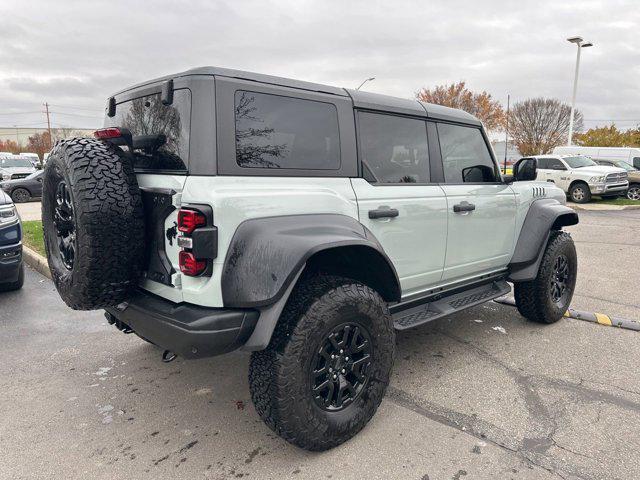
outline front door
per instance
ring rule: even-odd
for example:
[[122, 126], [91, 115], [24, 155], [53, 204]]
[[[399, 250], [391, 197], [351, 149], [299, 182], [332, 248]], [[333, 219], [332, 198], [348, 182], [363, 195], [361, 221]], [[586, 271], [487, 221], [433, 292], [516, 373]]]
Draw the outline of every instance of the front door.
[[426, 122], [418, 119], [370, 112], [358, 112], [359, 150], [364, 178], [351, 179], [358, 203], [360, 222], [371, 230], [393, 262], [399, 276], [404, 298], [422, 291], [440, 282], [446, 253], [447, 215], [447, 201], [440, 186], [431, 183], [430, 174]]
[[514, 245], [516, 210], [515, 194], [509, 186], [501, 181], [496, 165], [480, 128], [440, 123], [438, 129], [443, 164], [444, 182], [442, 186], [447, 198], [448, 226], [447, 249], [443, 274], [443, 281], [448, 282], [463, 280], [501, 269], [506, 268], [512, 256]]

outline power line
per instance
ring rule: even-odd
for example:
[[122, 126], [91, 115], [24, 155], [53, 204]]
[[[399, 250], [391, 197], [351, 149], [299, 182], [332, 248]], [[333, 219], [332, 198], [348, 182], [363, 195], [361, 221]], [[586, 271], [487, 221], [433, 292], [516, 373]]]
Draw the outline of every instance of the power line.
[[50, 113], [60, 115], [75, 116], [79, 117], [92, 118], [101, 118], [104, 116], [100, 115], [88, 115], [80, 114], [65, 112], [54, 111], [50, 111]]
[[67, 105], [54, 104], [50, 104], [50, 106], [57, 107], [75, 109], [80, 110], [84, 110], [98, 112], [102, 112], [103, 110], [104, 109], [96, 108], [91, 108], [75, 106]]

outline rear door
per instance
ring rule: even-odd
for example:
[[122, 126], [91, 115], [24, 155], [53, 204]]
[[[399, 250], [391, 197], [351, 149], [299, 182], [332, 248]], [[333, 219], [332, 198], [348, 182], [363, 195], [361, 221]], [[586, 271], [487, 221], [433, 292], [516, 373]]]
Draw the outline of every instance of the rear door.
[[[353, 178], [352, 183], [357, 198], [360, 222], [373, 232], [394, 264], [399, 276], [404, 298], [436, 284], [441, 280], [446, 247], [447, 221], [447, 205], [443, 190], [431, 180], [429, 161], [430, 151], [437, 143], [434, 125], [431, 138], [427, 132], [427, 123], [422, 119], [392, 114], [364, 111], [358, 111], [357, 115], [359, 155], [364, 178]], [[431, 144], [427, 138], [436, 139]]]
[[[202, 118], [203, 111], [213, 111], [213, 85], [213, 78], [193, 77], [174, 78], [171, 84], [159, 82], [120, 93], [114, 96], [115, 110], [105, 117], [105, 127], [127, 128], [131, 133], [131, 144], [120, 146], [124, 150], [132, 150], [134, 166], [144, 205], [146, 238], [145, 242], [147, 258], [143, 284], [145, 289], [176, 302], [182, 301], [178, 256], [180, 250], [177, 244], [177, 214], [187, 174], [192, 173], [194, 153], [198, 161], [208, 160], [211, 164], [215, 159], [202, 153], [204, 142], [192, 142], [191, 129], [191, 118]], [[163, 98], [163, 87], [173, 86], [171, 98]], [[212, 139], [209, 151], [214, 152]]]
[[438, 130], [444, 177], [442, 187], [446, 194], [448, 218], [448, 228], [447, 247], [442, 281], [451, 281], [462, 280], [505, 268], [508, 264], [514, 248], [516, 209], [515, 194], [509, 185], [502, 182], [497, 165], [492, 156], [485, 137], [480, 127], [438, 123]]

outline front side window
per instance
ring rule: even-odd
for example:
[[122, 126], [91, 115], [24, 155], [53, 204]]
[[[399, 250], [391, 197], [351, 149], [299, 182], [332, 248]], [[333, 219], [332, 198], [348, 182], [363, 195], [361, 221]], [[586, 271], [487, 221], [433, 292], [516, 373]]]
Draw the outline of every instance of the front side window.
[[251, 168], [321, 170], [338, 170], [341, 164], [337, 108], [333, 104], [310, 100], [238, 90], [235, 94], [235, 127], [236, 161], [240, 167]]
[[162, 103], [160, 93], [151, 94], [122, 102], [117, 105], [115, 117], [106, 117], [105, 127], [118, 127], [128, 129], [132, 135], [132, 143], [135, 168], [147, 170], [187, 170], [189, 153], [189, 141], [191, 106], [191, 92], [187, 89], [178, 89], [174, 91], [173, 103], [169, 106]]
[[361, 160], [365, 171], [365, 175], [372, 183], [426, 183], [430, 182], [428, 149], [426, 123], [420, 120], [390, 115], [363, 112], [359, 112], [358, 117]]
[[475, 183], [494, 182], [498, 181], [495, 165], [481, 131], [477, 128], [446, 124], [438, 124], [438, 129], [445, 179], [445, 183]]
[[574, 156], [572, 157], [564, 157], [564, 161], [568, 164], [570, 168], [579, 168], [591, 166], [597, 166], [596, 162], [587, 157], [583, 156]]
[[564, 164], [563, 164], [561, 160], [555, 158], [551, 158], [549, 159], [548, 160], [548, 166], [547, 168], [554, 170], [566, 170], [566, 168]]
[[537, 163], [537, 168], [540, 169], [549, 169], [549, 159], [545, 158], [538, 158]]

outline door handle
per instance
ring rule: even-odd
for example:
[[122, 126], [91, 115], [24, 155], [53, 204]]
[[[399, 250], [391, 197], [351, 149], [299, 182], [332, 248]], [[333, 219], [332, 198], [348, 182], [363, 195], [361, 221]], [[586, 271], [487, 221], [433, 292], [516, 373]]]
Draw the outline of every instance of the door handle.
[[469, 212], [475, 210], [475, 205], [464, 201], [459, 204], [454, 205], [453, 207], [453, 211], [457, 213], [462, 212]]
[[394, 218], [398, 216], [399, 212], [397, 209], [384, 206], [382, 206], [377, 209], [371, 210], [368, 211], [368, 216], [370, 219], [389, 218]]

